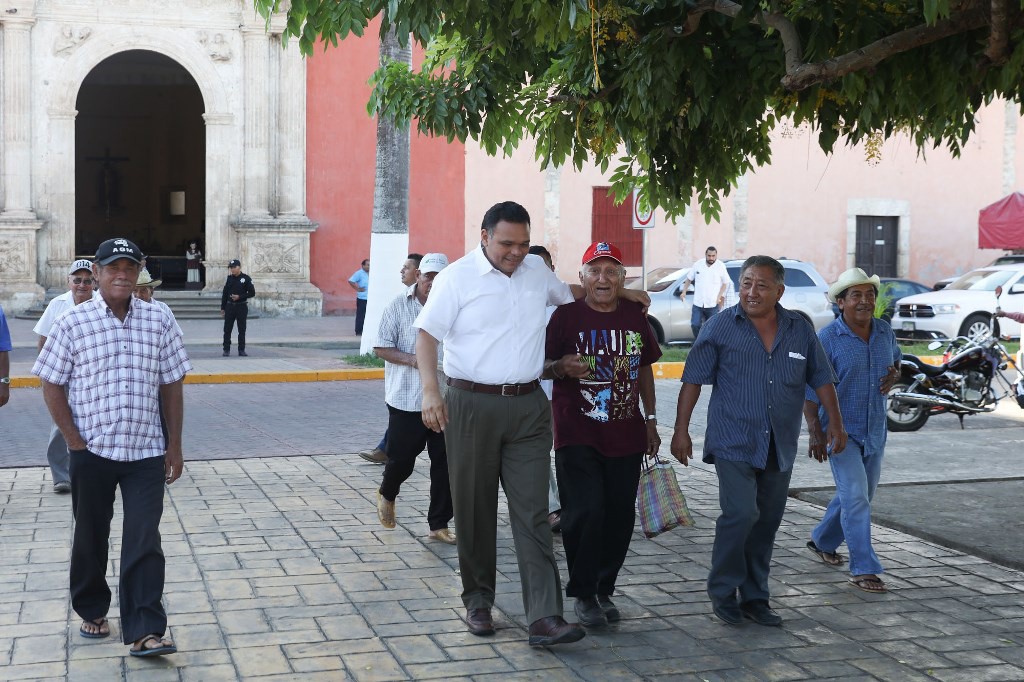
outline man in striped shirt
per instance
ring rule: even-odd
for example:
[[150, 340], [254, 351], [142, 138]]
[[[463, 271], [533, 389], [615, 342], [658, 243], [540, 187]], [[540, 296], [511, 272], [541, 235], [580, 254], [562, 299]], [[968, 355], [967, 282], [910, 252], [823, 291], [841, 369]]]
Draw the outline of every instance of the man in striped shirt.
[[[120, 487], [125, 519], [120, 560], [119, 598], [122, 639], [132, 656], [157, 656], [175, 652], [174, 643], [164, 637], [167, 621], [161, 602], [165, 570], [159, 531], [165, 482], [170, 485], [182, 475], [183, 377], [191, 367], [174, 320], [159, 307], [132, 297], [144, 258], [136, 244], [121, 238], [104, 241], [98, 248], [93, 271], [99, 283], [99, 296], [71, 309], [54, 324], [32, 371], [42, 379], [45, 403], [69, 447], [72, 506], [75, 522], [70, 571], [70, 589], [73, 609], [83, 620], [79, 633], [85, 638], [103, 638], [111, 633], [106, 617], [112, 594], [105, 580], [110, 526], [116, 489]], [[161, 430], [158, 394], [162, 400], [168, 431], [166, 448]]]
[[768, 577], [775, 535], [782, 520], [800, 432], [806, 386], [812, 387], [828, 415], [827, 444], [831, 452], [841, 452], [847, 443], [830, 364], [811, 326], [799, 315], [778, 305], [784, 291], [785, 271], [780, 262], [764, 255], [747, 258], [739, 274], [739, 303], [708, 319], [688, 356], [683, 375], [671, 452], [684, 466], [693, 455], [688, 425], [703, 384], [713, 385], [708, 411], [703, 461], [716, 465], [721, 513], [717, 521], [707, 588], [715, 615], [728, 624], [737, 625], [746, 617], [761, 625], [781, 625], [782, 619], [769, 605]]

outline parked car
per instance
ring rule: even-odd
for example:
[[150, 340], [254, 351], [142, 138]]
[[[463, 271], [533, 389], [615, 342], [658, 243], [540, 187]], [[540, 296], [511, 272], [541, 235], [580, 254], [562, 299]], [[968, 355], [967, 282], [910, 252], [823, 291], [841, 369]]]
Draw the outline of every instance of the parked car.
[[[988, 334], [990, 321], [997, 305], [1007, 311], [1020, 312], [1024, 307], [1024, 263], [1009, 265], [996, 265], [975, 269], [965, 274], [944, 289], [920, 294], [904, 298], [899, 301], [891, 323], [899, 340], [931, 339], [945, 339], [963, 336], [974, 338]], [[997, 335], [1019, 337], [1021, 325], [1007, 318], [1000, 318], [995, 323], [994, 330]], [[1001, 286], [1002, 292], [997, 301], [996, 288]]]
[[[649, 311], [649, 320], [661, 343], [692, 342], [693, 338], [690, 323], [693, 291], [691, 286], [687, 294], [685, 304], [679, 297], [683, 283], [689, 271], [689, 267], [663, 267], [648, 272], [648, 290], [652, 302]], [[827, 283], [811, 264], [791, 259], [779, 259], [786, 270], [786, 288], [781, 303], [784, 307], [800, 313], [817, 331], [834, 319], [827, 296]], [[729, 306], [739, 302], [736, 293], [742, 260], [724, 261], [730, 278], [725, 297], [725, 305]], [[641, 289], [641, 279], [627, 284], [628, 288]]]
[[[884, 289], [890, 297], [890, 301], [881, 318], [890, 322], [895, 312], [895, 307], [899, 300], [905, 297], [917, 294], [931, 291], [932, 289], [925, 285], [915, 281], [897, 278], [888, 278], [882, 277], [880, 279]], [[832, 307], [834, 317], [839, 317], [840, 313], [839, 306], [833, 302]]]
[[[1020, 263], [1024, 263], [1024, 254], [1009, 254], [995, 258], [989, 265], [1003, 265]], [[940, 280], [935, 283], [932, 288], [937, 291], [945, 288], [954, 281], [960, 277], [960, 275], [949, 277]]]

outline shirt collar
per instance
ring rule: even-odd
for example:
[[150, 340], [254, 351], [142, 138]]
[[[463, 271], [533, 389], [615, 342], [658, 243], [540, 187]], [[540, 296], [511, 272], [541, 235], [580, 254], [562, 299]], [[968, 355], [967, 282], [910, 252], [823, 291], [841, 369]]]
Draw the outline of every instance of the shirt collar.
[[[494, 267], [488, 259], [481, 244], [474, 250], [472, 255], [474, 267], [476, 274], [482, 276], [492, 271], [506, 277], [507, 275]], [[521, 270], [528, 270], [535, 266], [533, 258], [542, 263], [544, 262], [540, 257], [533, 254], [528, 254], [513, 273], [514, 275]]]
[[416, 291], [416, 283], [408, 286], [405, 293], [406, 298], [414, 298]]
[[[836, 319], [837, 323], [838, 323], [836, 332], [840, 335], [844, 335], [862, 338], [852, 330], [846, 322], [842, 314], [841, 314]], [[872, 319], [871, 330], [869, 334], [869, 339], [875, 335], [878, 326]]]
[[[98, 302], [108, 314], [113, 314], [111, 309], [103, 297], [99, 290], [95, 290], [93, 300]], [[133, 294], [129, 299], [129, 303], [127, 315], [131, 315], [139, 299], [138, 300]]]
[[[775, 303], [775, 309], [778, 320], [788, 319], [789, 310], [785, 308], [779, 303]], [[749, 319], [742, 307], [738, 302], [735, 306], [735, 319], [749, 320]]]

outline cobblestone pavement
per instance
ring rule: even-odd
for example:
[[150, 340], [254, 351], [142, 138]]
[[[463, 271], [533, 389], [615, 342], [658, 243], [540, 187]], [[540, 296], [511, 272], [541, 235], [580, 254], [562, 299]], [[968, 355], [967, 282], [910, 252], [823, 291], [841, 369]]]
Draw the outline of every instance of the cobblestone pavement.
[[[649, 540], [636, 534], [619, 586], [624, 621], [576, 644], [539, 651], [526, 645], [517, 569], [503, 501], [499, 532], [498, 634], [489, 640], [470, 636], [462, 625], [455, 548], [426, 539], [427, 466], [421, 465], [398, 498], [399, 529], [384, 531], [377, 522], [372, 498], [382, 470], [351, 455], [376, 443], [386, 422], [380, 380], [301, 384], [197, 385], [186, 386], [186, 475], [167, 490], [163, 529], [169, 577], [165, 594], [172, 633], [182, 653], [154, 662], [128, 658], [114, 608], [112, 639], [97, 642], [77, 636], [78, 620], [68, 608], [67, 578], [71, 520], [68, 497], [53, 495], [42, 452], [49, 423], [38, 389], [17, 389], [0, 418], [0, 493], [0, 679], [138, 680], [305, 679], [402, 680], [406, 679], [777, 680], [799, 679], [958, 680], [1024, 680], [1024, 574], [896, 531], [876, 527], [875, 539], [892, 593], [867, 595], [846, 584], [846, 574], [816, 561], [803, 546], [822, 510], [801, 500], [790, 500], [775, 552], [773, 602], [787, 622], [782, 629], [723, 626], [711, 617], [704, 589], [717, 506], [716, 479], [704, 464], [677, 469], [698, 525]], [[968, 421], [966, 432], [936, 419], [917, 434], [893, 434], [883, 480], [946, 480], [979, 469], [964, 460], [981, 451], [989, 475], [1010, 480], [1021, 475], [1020, 451], [1005, 453], [1019, 431], [1020, 415], [1010, 411]], [[659, 411], [667, 448], [678, 383], [658, 381]], [[799, 459], [793, 485], [827, 485], [828, 469]], [[121, 516], [116, 514], [110, 581], [116, 583]], [[699, 448], [704, 408], [698, 406], [692, 431]]]
[[[773, 603], [786, 620], [784, 627], [724, 626], [712, 618], [704, 590], [717, 504], [716, 481], [707, 470], [678, 470], [698, 525], [649, 540], [635, 535], [616, 598], [625, 619], [574, 644], [545, 650], [527, 647], [517, 568], [503, 502], [499, 530], [499, 571], [495, 637], [476, 638], [462, 624], [455, 548], [426, 539], [427, 467], [421, 466], [405, 486], [398, 502], [399, 528], [389, 531], [378, 526], [372, 499], [381, 469], [346, 456], [293, 457], [190, 462], [182, 479], [168, 488], [162, 529], [168, 568], [165, 602], [179, 653], [159, 660], [132, 660], [121, 643], [116, 607], [112, 612], [113, 637], [88, 641], [77, 635], [78, 620], [68, 609], [67, 579], [70, 525], [69, 499], [52, 494], [44, 467], [0, 470], [0, 677], [7, 679], [132, 680], [425, 680], [646, 680], [1019, 680], [1024, 678], [1024, 574], [890, 530], [876, 529], [877, 550], [888, 568], [889, 595], [869, 595], [846, 584], [845, 574], [816, 560], [802, 546], [821, 509], [792, 499], [779, 535], [772, 577]], [[114, 516], [113, 545], [120, 547], [120, 512]], [[119, 567], [115, 559], [108, 577], [113, 582]]]

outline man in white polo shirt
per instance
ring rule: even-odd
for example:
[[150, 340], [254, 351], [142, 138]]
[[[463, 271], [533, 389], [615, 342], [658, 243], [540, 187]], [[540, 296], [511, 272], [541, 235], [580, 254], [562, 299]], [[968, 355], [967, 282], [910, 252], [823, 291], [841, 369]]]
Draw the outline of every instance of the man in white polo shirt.
[[[92, 299], [96, 295], [91, 261], [87, 259], [77, 259], [69, 266], [67, 281], [70, 290], [52, 299], [32, 331], [39, 336], [37, 348], [41, 351], [55, 321], [71, 308]], [[55, 424], [51, 428], [47, 450], [47, 458], [54, 484], [53, 489], [55, 493], [65, 494], [71, 491], [68, 448], [63, 436]]]
[[[434, 431], [445, 431], [464, 601], [470, 633], [481, 636], [494, 634], [491, 610], [495, 599], [497, 491], [499, 479], [506, 495], [516, 551], [531, 645], [549, 645], [578, 641], [586, 634], [581, 626], [564, 621], [558, 568], [552, 549], [551, 531], [547, 519], [549, 454], [552, 442], [550, 405], [538, 381], [543, 370], [547, 304], [561, 305], [583, 296], [583, 288], [562, 283], [538, 255], [529, 255], [530, 219], [527, 210], [513, 201], [492, 205], [482, 220], [481, 245], [437, 275], [429, 299], [415, 324], [419, 330], [416, 352], [423, 389], [423, 422]], [[449, 389], [442, 398], [434, 366], [439, 341], [444, 343], [443, 367]], [[645, 293], [628, 289], [624, 296], [646, 301]]]

